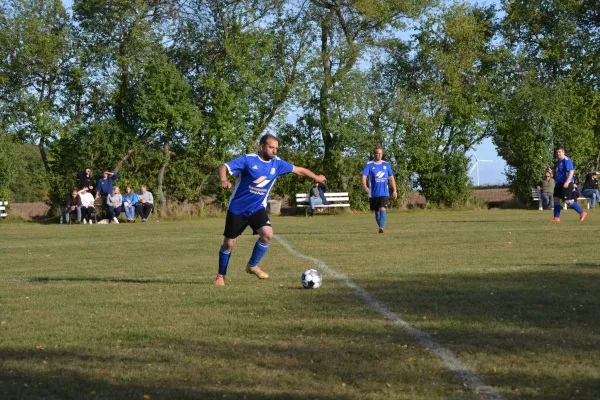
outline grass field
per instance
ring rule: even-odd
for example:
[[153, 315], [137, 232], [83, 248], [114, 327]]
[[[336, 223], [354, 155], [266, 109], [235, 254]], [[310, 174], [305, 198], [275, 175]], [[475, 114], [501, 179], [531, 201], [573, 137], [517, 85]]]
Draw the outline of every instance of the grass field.
[[[95, 399], [482, 399], [463, 385], [447, 365], [408, 332], [382, 316], [343, 282], [325, 273], [322, 289], [302, 290], [299, 279], [303, 270], [315, 266], [274, 241], [261, 265], [272, 277], [263, 282], [243, 272], [255, 240], [247, 230], [233, 250], [226, 287], [213, 287], [224, 220], [212, 219], [99, 226], [77, 225], [0, 224], [0, 398]], [[505, 399], [600, 399], [600, 263], [598, 255], [600, 212], [593, 209], [586, 221], [580, 224], [574, 211], [565, 211], [560, 224], [551, 224], [549, 212], [500, 210], [469, 212], [390, 212], [386, 234], [379, 235], [372, 214], [319, 215], [315, 217], [273, 217], [275, 232], [297, 252], [314, 257], [358, 285], [389, 310], [451, 352], [475, 374]]]

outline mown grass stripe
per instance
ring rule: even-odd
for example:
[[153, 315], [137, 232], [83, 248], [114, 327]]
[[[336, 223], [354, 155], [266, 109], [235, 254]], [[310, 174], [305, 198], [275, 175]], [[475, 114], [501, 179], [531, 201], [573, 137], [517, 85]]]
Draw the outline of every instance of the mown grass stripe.
[[274, 238], [284, 247], [296, 257], [310, 261], [323, 271], [346, 285], [364, 299], [367, 304], [384, 317], [403, 329], [425, 347], [439, 358], [455, 375], [461, 384], [477, 394], [485, 396], [485, 400], [504, 400], [504, 397], [493, 388], [487, 385], [483, 382], [482, 378], [472, 371], [463, 363], [449, 350], [441, 346], [435, 341], [431, 335], [412, 326], [396, 314], [390, 311], [380, 302], [346, 276], [336, 271], [320, 260], [311, 256], [298, 252], [288, 243], [278, 235], [274, 235]]

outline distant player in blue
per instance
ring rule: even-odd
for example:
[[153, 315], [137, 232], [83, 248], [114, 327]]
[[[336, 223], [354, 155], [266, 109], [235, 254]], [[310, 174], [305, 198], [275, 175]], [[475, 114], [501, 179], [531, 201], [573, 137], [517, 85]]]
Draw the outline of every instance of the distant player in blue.
[[389, 199], [389, 194], [388, 181], [391, 185], [393, 190], [392, 197], [397, 200], [397, 191], [396, 184], [392, 169], [389, 163], [383, 160], [383, 150], [381, 146], [377, 146], [374, 150], [374, 159], [366, 164], [362, 172], [362, 184], [365, 191], [369, 194], [370, 206], [370, 210], [375, 212], [376, 219], [379, 229], [379, 233], [384, 233], [387, 216], [387, 210]]
[[560, 147], [556, 149], [556, 155], [558, 159], [556, 167], [555, 179], [556, 183], [553, 196], [554, 196], [554, 218], [551, 219], [551, 222], [560, 222], [561, 204], [561, 200], [565, 201], [568, 204], [580, 215], [579, 220], [582, 221], [587, 217], [587, 212], [584, 212], [577, 202], [572, 199], [572, 195], [574, 183], [574, 168], [572, 160], [566, 156], [564, 148]]
[[266, 211], [270, 191], [277, 177], [292, 172], [298, 175], [307, 177], [320, 183], [326, 183], [326, 178], [322, 175], [316, 175], [308, 169], [292, 165], [276, 156], [279, 145], [279, 139], [273, 135], [267, 134], [260, 139], [259, 153], [247, 154], [219, 166], [218, 173], [223, 188], [228, 189], [233, 185], [227, 180], [227, 172], [238, 177], [233, 193], [230, 199], [224, 233], [224, 240], [219, 253], [219, 267], [218, 274], [214, 282], [215, 286], [225, 286], [224, 280], [232, 250], [236, 243], [236, 238], [249, 226], [259, 236], [247, 265], [246, 272], [255, 275], [260, 279], [267, 279], [269, 275], [258, 267], [260, 261], [266, 253], [273, 236], [273, 230]]

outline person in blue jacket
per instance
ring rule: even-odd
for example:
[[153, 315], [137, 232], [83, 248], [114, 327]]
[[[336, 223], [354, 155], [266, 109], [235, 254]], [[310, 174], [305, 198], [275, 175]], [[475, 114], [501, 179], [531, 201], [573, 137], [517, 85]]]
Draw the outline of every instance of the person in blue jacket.
[[135, 205], [137, 204], [138, 200], [137, 194], [133, 190], [131, 186], [126, 186], [126, 193], [122, 195], [123, 199], [123, 208], [127, 218], [127, 222], [135, 222], [135, 209], [136, 209]]
[[119, 176], [118, 174], [105, 170], [103, 173], [103, 177], [98, 182], [96, 186], [96, 200], [100, 197], [102, 198], [102, 202], [103, 208], [106, 213], [107, 207], [107, 196], [113, 193], [113, 183]]

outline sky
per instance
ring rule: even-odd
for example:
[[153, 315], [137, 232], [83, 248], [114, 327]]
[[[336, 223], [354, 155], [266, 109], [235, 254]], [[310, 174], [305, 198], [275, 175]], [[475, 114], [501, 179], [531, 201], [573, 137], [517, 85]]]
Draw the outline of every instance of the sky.
[[[506, 177], [504, 173], [506, 165], [505, 161], [499, 156], [494, 145], [490, 139], [486, 139], [468, 153], [474, 163], [476, 157], [481, 160], [489, 160], [494, 162], [479, 162], [479, 185], [496, 185], [506, 183]], [[471, 0], [471, 3], [480, 5], [499, 4], [499, 0]], [[61, 0], [67, 9], [72, 7], [73, 0]], [[474, 169], [470, 176], [474, 184], [477, 184], [476, 170]]]

